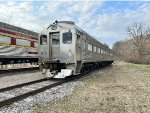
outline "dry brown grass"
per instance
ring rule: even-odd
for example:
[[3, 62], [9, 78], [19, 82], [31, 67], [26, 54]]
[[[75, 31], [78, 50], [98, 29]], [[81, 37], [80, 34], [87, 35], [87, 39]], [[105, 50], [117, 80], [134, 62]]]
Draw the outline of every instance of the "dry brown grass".
[[107, 67], [101, 70], [93, 72], [90, 76], [85, 77], [81, 80], [83, 81], [85, 85], [83, 86], [77, 86], [74, 91], [72, 95], [68, 96], [65, 97], [59, 100], [51, 101], [46, 105], [48, 106], [39, 106], [35, 109], [34, 113], [150, 113], [150, 68], [148, 67], [142, 68], [136, 68], [136, 66], [125, 63], [117, 63], [116, 65], [109, 67]]

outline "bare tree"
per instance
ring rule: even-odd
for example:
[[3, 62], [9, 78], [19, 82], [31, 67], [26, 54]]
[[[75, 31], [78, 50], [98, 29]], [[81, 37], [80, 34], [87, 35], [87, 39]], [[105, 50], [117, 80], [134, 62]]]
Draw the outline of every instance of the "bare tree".
[[119, 41], [113, 44], [113, 46], [112, 50], [113, 50], [115, 57], [115, 58], [120, 59], [122, 59], [122, 45], [123, 45], [122, 41]]
[[138, 55], [140, 60], [142, 60], [142, 58], [146, 55], [150, 55], [150, 45], [149, 47], [150, 41], [150, 29], [149, 27], [145, 27], [142, 23], [136, 23], [132, 26], [129, 26], [128, 29], [128, 33], [130, 38], [133, 43], [135, 51]]
[[114, 42], [113, 48], [112, 48], [116, 59], [119, 60], [121, 60], [129, 62], [134, 58], [133, 49], [133, 45], [132, 47], [133, 43], [131, 46], [131, 41], [129, 40], [121, 40], [123, 41], [119, 41], [115, 43]]

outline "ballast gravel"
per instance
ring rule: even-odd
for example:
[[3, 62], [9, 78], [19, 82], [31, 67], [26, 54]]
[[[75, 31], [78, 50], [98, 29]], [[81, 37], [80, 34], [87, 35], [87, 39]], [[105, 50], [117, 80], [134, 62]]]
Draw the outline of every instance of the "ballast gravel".
[[39, 105], [46, 105], [47, 103], [48, 102], [55, 99], [60, 99], [64, 97], [65, 96], [70, 95], [73, 91], [75, 86], [78, 85], [83, 85], [83, 83], [79, 81], [71, 81], [73, 82], [69, 82], [64, 84], [45, 91], [33, 96], [31, 96], [25, 99], [14, 103], [8, 106], [7, 106], [0, 108], [0, 113], [31, 113], [36, 106]]
[[47, 80], [49, 81], [45, 81], [38, 83], [30, 85], [24, 86], [20, 88], [16, 88], [8, 91], [2, 92], [0, 92], [0, 101], [2, 101], [16, 96], [29, 92], [43, 87], [51, 84], [55, 83], [55, 81]]
[[7, 73], [4, 75], [2, 76], [4, 77], [0, 77], [0, 89], [7, 87], [13, 86], [19, 84], [25, 83], [38, 80], [41, 79], [43, 79], [47, 77], [43, 74], [42, 73], [40, 70], [29, 70], [31, 71], [23, 72], [24, 73], [18, 72], [17, 74], [17, 70], [15, 73]]

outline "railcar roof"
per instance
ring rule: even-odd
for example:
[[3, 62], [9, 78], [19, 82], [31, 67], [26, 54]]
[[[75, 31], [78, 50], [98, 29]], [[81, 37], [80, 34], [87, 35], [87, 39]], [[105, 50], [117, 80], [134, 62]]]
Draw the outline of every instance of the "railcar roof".
[[[105, 44], [102, 43], [92, 36], [90, 35], [82, 29], [78, 27], [78, 26], [73, 23], [70, 24], [69, 22], [69, 25], [67, 21], [67, 24], [62, 21], [63, 22], [59, 22], [58, 24], [64, 27], [70, 28], [74, 28], [78, 30], [80, 32], [87, 36], [88, 36], [88, 40], [89, 40], [93, 41], [96, 45], [100, 45], [99, 44], [104, 48], [110, 50], [109, 46]], [[66, 21], [65, 20], [65, 22], [66, 22]]]
[[105, 44], [102, 43], [92, 36], [90, 35], [82, 29], [77, 26], [74, 27], [81, 32], [86, 35], [91, 39], [93, 40], [98, 44], [100, 44], [105, 48], [109, 49], [109, 46]]
[[0, 22], [0, 28], [2, 28], [15, 31], [20, 32], [25, 34], [32, 35], [37, 37], [38, 35], [38, 33], [28, 30], [27, 30], [23, 28], [12, 25], [2, 22]]
[[96, 38], [90, 35], [82, 29], [80, 28], [76, 25], [75, 24], [74, 22], [70, 21], [56, 21], [58, 22], [54, 24], [50, 24], [48, 28], [47, 29], [52, 25], [59, 25], [65, 28], [72, 29], [70, 28], [75, 28], [76, 29], [80, 32], [87, 36], [88, 40], [90, 40], [96, 44], [96, 45], [100, 45], [99, 44], [104, 48], [108, 50], [110, 50], [109, 46], [105, 44], [104, 44], [96, 39]]

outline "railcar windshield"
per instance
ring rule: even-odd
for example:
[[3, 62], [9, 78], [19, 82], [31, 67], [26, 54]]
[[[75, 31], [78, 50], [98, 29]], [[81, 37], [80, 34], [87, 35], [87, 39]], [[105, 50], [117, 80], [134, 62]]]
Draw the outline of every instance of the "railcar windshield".
[[72, 33], [70, 31], [68, 32], [63, 33], [63, 43], [66, 44], [71, 44], [72, 42]]
[[40, 38], [40, 44], [42, 45], [46, 45], [47, 43], [47, 35], [41, 35]]
[[59, 39], [60, 41], [59, 33], [53, 33], [52, 35], [51, 33], [52, 43], [54, 45], [59, 45]]

